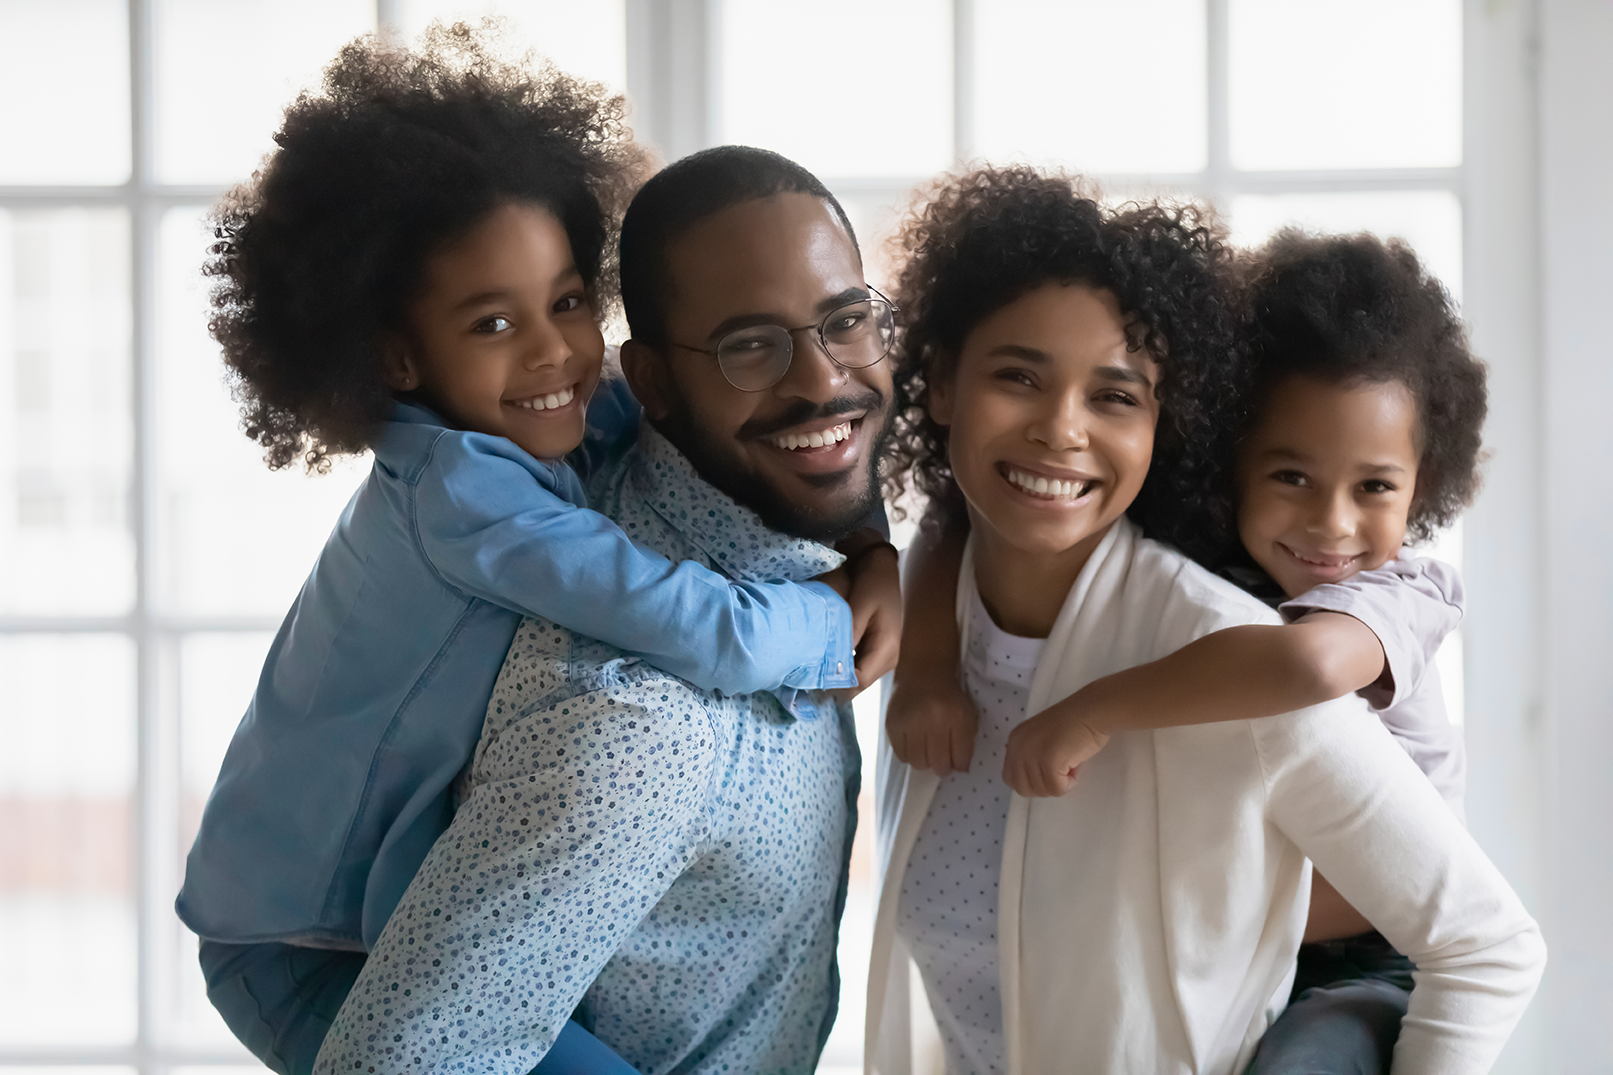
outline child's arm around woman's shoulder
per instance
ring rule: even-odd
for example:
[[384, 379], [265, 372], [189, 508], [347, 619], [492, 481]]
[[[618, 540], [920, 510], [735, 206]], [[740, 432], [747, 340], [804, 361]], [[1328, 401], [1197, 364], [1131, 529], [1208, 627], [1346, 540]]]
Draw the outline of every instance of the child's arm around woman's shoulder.
[[446, 430], [412, 484], [414, 540], [444, 582], [463, 593], [530, 616], [539, 616], [627, 651], [698, 686], [736, 694], [775, 688], [827, 689], [855, 686], [852, 613], [833, 589], [820, 582], [738, 582], [691, 562], [675, 563], [636, 544], [611, 520], [585, 507], [580, 482], [565, 464], [538, 461], [502, 439]]
[[1101, 678], [1019, 725], [1009, 737], [1003, 778], [1019, 793], [1032, 796], [1060, 796], [1073, 787], [1079, 765], [1099, 751], [1114, 732], [1270, 717], [1358, 692], [1379, 709], [1422, 680], [1441, 641], [1461, 618], [1462, 592], [1457, 572], [1438, 561], [1414, 558], [1404, 553], [1401, 559], [1309, 591], [1280, 606], [1286, 625], [1244, 625], [1211, 633], [1156, 661]]

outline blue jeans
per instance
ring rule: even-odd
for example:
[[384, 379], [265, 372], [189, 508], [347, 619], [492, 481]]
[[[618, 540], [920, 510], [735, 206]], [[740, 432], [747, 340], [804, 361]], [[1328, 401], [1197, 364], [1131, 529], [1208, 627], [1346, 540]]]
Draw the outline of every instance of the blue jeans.
[[1246, 1075], [1380, 1075], [1388, 1072], [1412, 985], [1413, 964], [1376, 932], [1339, 940], [1302, 945], [1289, 1006], [1263, 1036]]
[[[365, 953], [310, 948], [271, 943], [239, 945], [202, 941], [199, 958], [207, 983], [208, 997], [236, 1037], [277, 1075], [311, 1075], [322, 1042], [366, 960]], [[532, 1075], [638, 1075], [634, 1069], [577, 1023], [569, 1021]]]

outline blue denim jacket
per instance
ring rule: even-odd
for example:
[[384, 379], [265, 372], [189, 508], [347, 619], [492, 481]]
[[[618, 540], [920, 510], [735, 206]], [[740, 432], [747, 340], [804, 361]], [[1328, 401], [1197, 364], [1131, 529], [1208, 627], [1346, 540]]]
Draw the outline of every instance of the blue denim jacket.
[[692, 562], [678, 564], [633, 544], [615, 524], [586, 508], [581, 483], [568, 465], [535, 459], [504, 438], [448, 429], [429, 410], [401, 402], [375, 446], [373, 472], [346, 507], [274, 641], [253, 697], [227, 753], [189, 857], [176, 911], [203, 938], [238, 943], [270, 941], [368, 950], [430, 848], [452, 817], [451, 786], [474, 750], [496, 676], [522, 617], [539, 616], [602, 640], [705, 688], [736, 694], [775, 687], [826, 688], [854, 685], [849, 608], [822, 583], [734, 582]]

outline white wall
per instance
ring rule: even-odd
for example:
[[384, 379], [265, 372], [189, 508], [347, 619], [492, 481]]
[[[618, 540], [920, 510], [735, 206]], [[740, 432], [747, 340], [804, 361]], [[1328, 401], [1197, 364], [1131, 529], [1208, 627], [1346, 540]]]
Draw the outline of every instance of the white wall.
[[1542, 992], [1497, 1071], [1562, 1075], [1613, 1072], [1613, 413], [1613, 353], [1607, 312], [1613, 303], [1613, 5], [1603, 0], [1470, 0], [1467, 6], [1467, 312], [1476, 350], [1491, 363], [1490, 459], [1484, 493], [1467, 520], [1467, 557], [1471, 604], [1467, 687], [1473, 830], [1543, 923], [1552, 958]]

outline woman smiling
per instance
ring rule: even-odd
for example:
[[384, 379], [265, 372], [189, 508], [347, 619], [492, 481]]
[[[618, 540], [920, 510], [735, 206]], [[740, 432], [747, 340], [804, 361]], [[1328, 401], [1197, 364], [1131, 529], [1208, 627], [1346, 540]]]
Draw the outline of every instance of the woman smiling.
[[1212, 508], [1222, 497], [1236, 348], [1225, 283], [1227, 254], [1212, 228], [1192, 210], [1140, 204], [1107, 211], [1060, 177], [1016, 169], [978, 171], [948, 183], [903, 232], [908, 259], [894, 299], [910, 316], [898, 373], [898, 475], [932, 497], [962, 497], [972, 532], [956, 587], [962, 678], [980, 714], [980, 731], [944, 778], [931, 750], [894, 724], [880, 757], [879, 850], [882, 877], [869, 990], [869, 1066], [888, 1075], [912, 1070], [908, 963], [915, 963], [938, 1026], [948, 1072], [1240, 1073], [1286, 998], [1306, 918], [1311, 863], [1419, 967], [1394, 1070], [1424, 1074], [1486, 1071], [1533, 991], [1543, 960], [1538, 930], [1504, 881], [1379, 722], [1352, 698], [1270, 718], [1116, 733], [1063, 797], [1021, 798], [1002, 779], [1010, 734], [1027, 718], [1100, 676], [1154, 660], [1222, 627], [1277, 621], [1272, 610], [1176, 551], [1211, 549], [1225, 531]]

